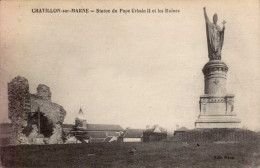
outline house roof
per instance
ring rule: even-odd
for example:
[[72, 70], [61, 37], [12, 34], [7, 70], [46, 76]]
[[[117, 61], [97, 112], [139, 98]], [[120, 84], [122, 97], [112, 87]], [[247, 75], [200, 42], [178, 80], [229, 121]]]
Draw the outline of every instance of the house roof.
[[146, 129], [145, 132], [149, 132], [162, 133], [166, 133], [167, 131], [167, 130], [161, 127], [153, 127], [155, 128]]
[[87, 124], [87, 130], [94, 131], [123, 131], [124, 129], [119, 125], [102, 124], [101, 124]]
[[62, 124], [62, 128], [64, 129], [65, 128], [71, 128], [75, 125], [71, 124]]
[[107, 131], [107, 136], [113, 137], [114, 136], [119, 136], [117, 132], [113, 131]]
[[124, 134], [123, 134], [119, 137], [128, 138], [139, 138], [143, 137], [143, 134], [144, 130], [142, 129], [127, 129]]
[[189, 130], [185, 127], [182, 127], [176, 130], [177, 131], [187, 131]]
[[102, 131], [94, 132], [90, 131], [92, 132], [88, 132], [87, 135], [92, 138], [106, 138], [107, 137], [106, 132]]
[[[120, 125], [104, 124], [87, 124], [87, 128], [86, 131], [124, 131], [124, 130]], [[74, 125], [72, 124], [63, 124], [62, 127], [65, 128], [70, 128], [72, 129]]]

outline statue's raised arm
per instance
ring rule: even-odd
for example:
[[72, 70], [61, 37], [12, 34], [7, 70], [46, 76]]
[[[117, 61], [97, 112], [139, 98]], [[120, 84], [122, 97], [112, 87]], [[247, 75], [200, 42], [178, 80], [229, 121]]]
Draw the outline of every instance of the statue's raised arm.
[[204, 15], [206, 22], [210, 22], [209, 21], [206, 11], [206, 7], [202, 8], [204, 9]]
[[224, 32], [225, 28], [221, 29], [220, 26], [217, 25], [218, 17], [216, 13], [213, 16], [213, 23], [210, 21], [208, 17], [206, 12], [206, 8], [204, 6], [204, 15], [206, 23], [207, 42], [208, 46], [208, 55], [211, 61], [212, 60], [220, 60], [221, 58], [221, 52], [224, 40]]

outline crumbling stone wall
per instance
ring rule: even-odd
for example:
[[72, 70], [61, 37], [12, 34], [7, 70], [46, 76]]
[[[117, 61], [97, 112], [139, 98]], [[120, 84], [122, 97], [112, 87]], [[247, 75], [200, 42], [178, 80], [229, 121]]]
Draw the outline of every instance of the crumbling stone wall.
[[11, 142], [17, 144], [17, 143], [26, 144], [28, 143], [28, 139], [27, 139], [25, 134], [21, 131], [27, 126], [27, 122], [28, 116], [30, 112], [30, 100], [29, 85], [28, 80], [22, 77], [18, 76], [13, 79], [9, 84], [8, 82], [8, 93], [9, 107], [8, 105], [9, 111], [8, 116], [12, 122], [13, 132]]
[[[51, 95], [50, 88], [42, 83], [38, 85], [36, 94], [30, 94], [28, 80], [22, 77], [15, 77], [8, 85], [9, 111], [9, 117], [12, 122], [14, 133], [12, 137], [12, 142], [16, 144], [33, 144], [37, 143], [37, 137], [44, 137], [44, 143], [50, 144], [63, 143], [62, 138], [62, 124], [64, 120], [66, 113], [63, 107], [51, 101]], [[40, 123], [40, 128], [38, 124], [38, 123]], [[40, 117], [38, 120], [38, 115]]]
[[62, 128], [61, 126], [64, 120], [64, 118], [66, 114], [66, 112], [63, 107], [55, 103], [51, 102], [51, 94], [50, 89], [48, 86], [41, 84], [37, 87], [37, 94], [31, 96], [31, 111], [32, 113], [36, 113], [39, 109], [49, 120], [49, 121], [53, 126], [53, 133], [50, 137], [49, 140], [49, 144], [62, 143]]

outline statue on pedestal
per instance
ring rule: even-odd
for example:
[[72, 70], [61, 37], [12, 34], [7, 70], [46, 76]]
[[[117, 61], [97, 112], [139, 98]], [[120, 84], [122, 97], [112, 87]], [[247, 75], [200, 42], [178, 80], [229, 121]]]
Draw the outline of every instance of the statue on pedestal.
[[209, 61], [205, 65], [202, 70], [204, 75], [204, 94], [200, 96], [200, 113], [197, 120], [195, 122], [195, 128], [239, 128], [241, 121], [237, 116], [234, 110], [234, 95], [228, 94], [226, 92], [226, 84], [228, 67], [221, 59], [221, 52], [224, 40], [225, 21], [223, 21], [223, 28], [217, 25], [218, 16], [214, 13], [213, 19], [213, 23], [209, 21], [208, 17], [206, 13], [206, 9], [204, 6], [204, 15], [206, 23], [207, 43], [208, 47], [208, 51]]
[[218, 17], [216, 13], [213, 16], [213, 23], [210, 21], [208, 17], [206, 12], [206, 8], [204, 6], [204, 13], [206, 24], [207, 41], [208, 47], [208, 53], [210, 60], [220, 60], [221, 58], [221, 52], [224, 40], [224, 36], [225, 24], [226, 22], [224, 21], [222, 22], [223, 26], [222, 30], [221, 27], [217, 25]]

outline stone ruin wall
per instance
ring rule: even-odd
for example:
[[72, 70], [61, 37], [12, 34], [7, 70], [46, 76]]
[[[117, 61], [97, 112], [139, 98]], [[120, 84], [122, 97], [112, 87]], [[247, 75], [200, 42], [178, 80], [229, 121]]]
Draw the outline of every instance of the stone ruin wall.
[[8, 116], [12, 122], [13, 132], [11, 140], [12, 143], [28, 143], [28, 139], [26, 137], [24, 133], [22, 133], [22, 129], [26, 127], [27, 125], [28, 114], [30, 113], [30, 100], [29, 85], [28, 80], [22, 77], [16, 77], [9, 83], [8, 84], [8, 95], [9, 105], [8, 103], [9, 112]]
[[[63, 143], [62, 136], [63, 133], [62, 126], [66, 113], [63, 107], [51, 101], [51, 94], [50, 89], [48, 86], [41, 84], [38, 85], [36, 94], [30, 94], [29, 89], [29, 84], [27, 79], [19, 76], [13, 79], [8, 85], [9, 114], [8, 115], [12, 123], [13, 131], [11, 142], [13, 144], [37, 144], [40, 142], [37, 140], [40, 136], [43, 140], [42, 143], [48, 144], [52, 144]], [[40, 113], [40, 135], [38, 129], [38, 116]]]

